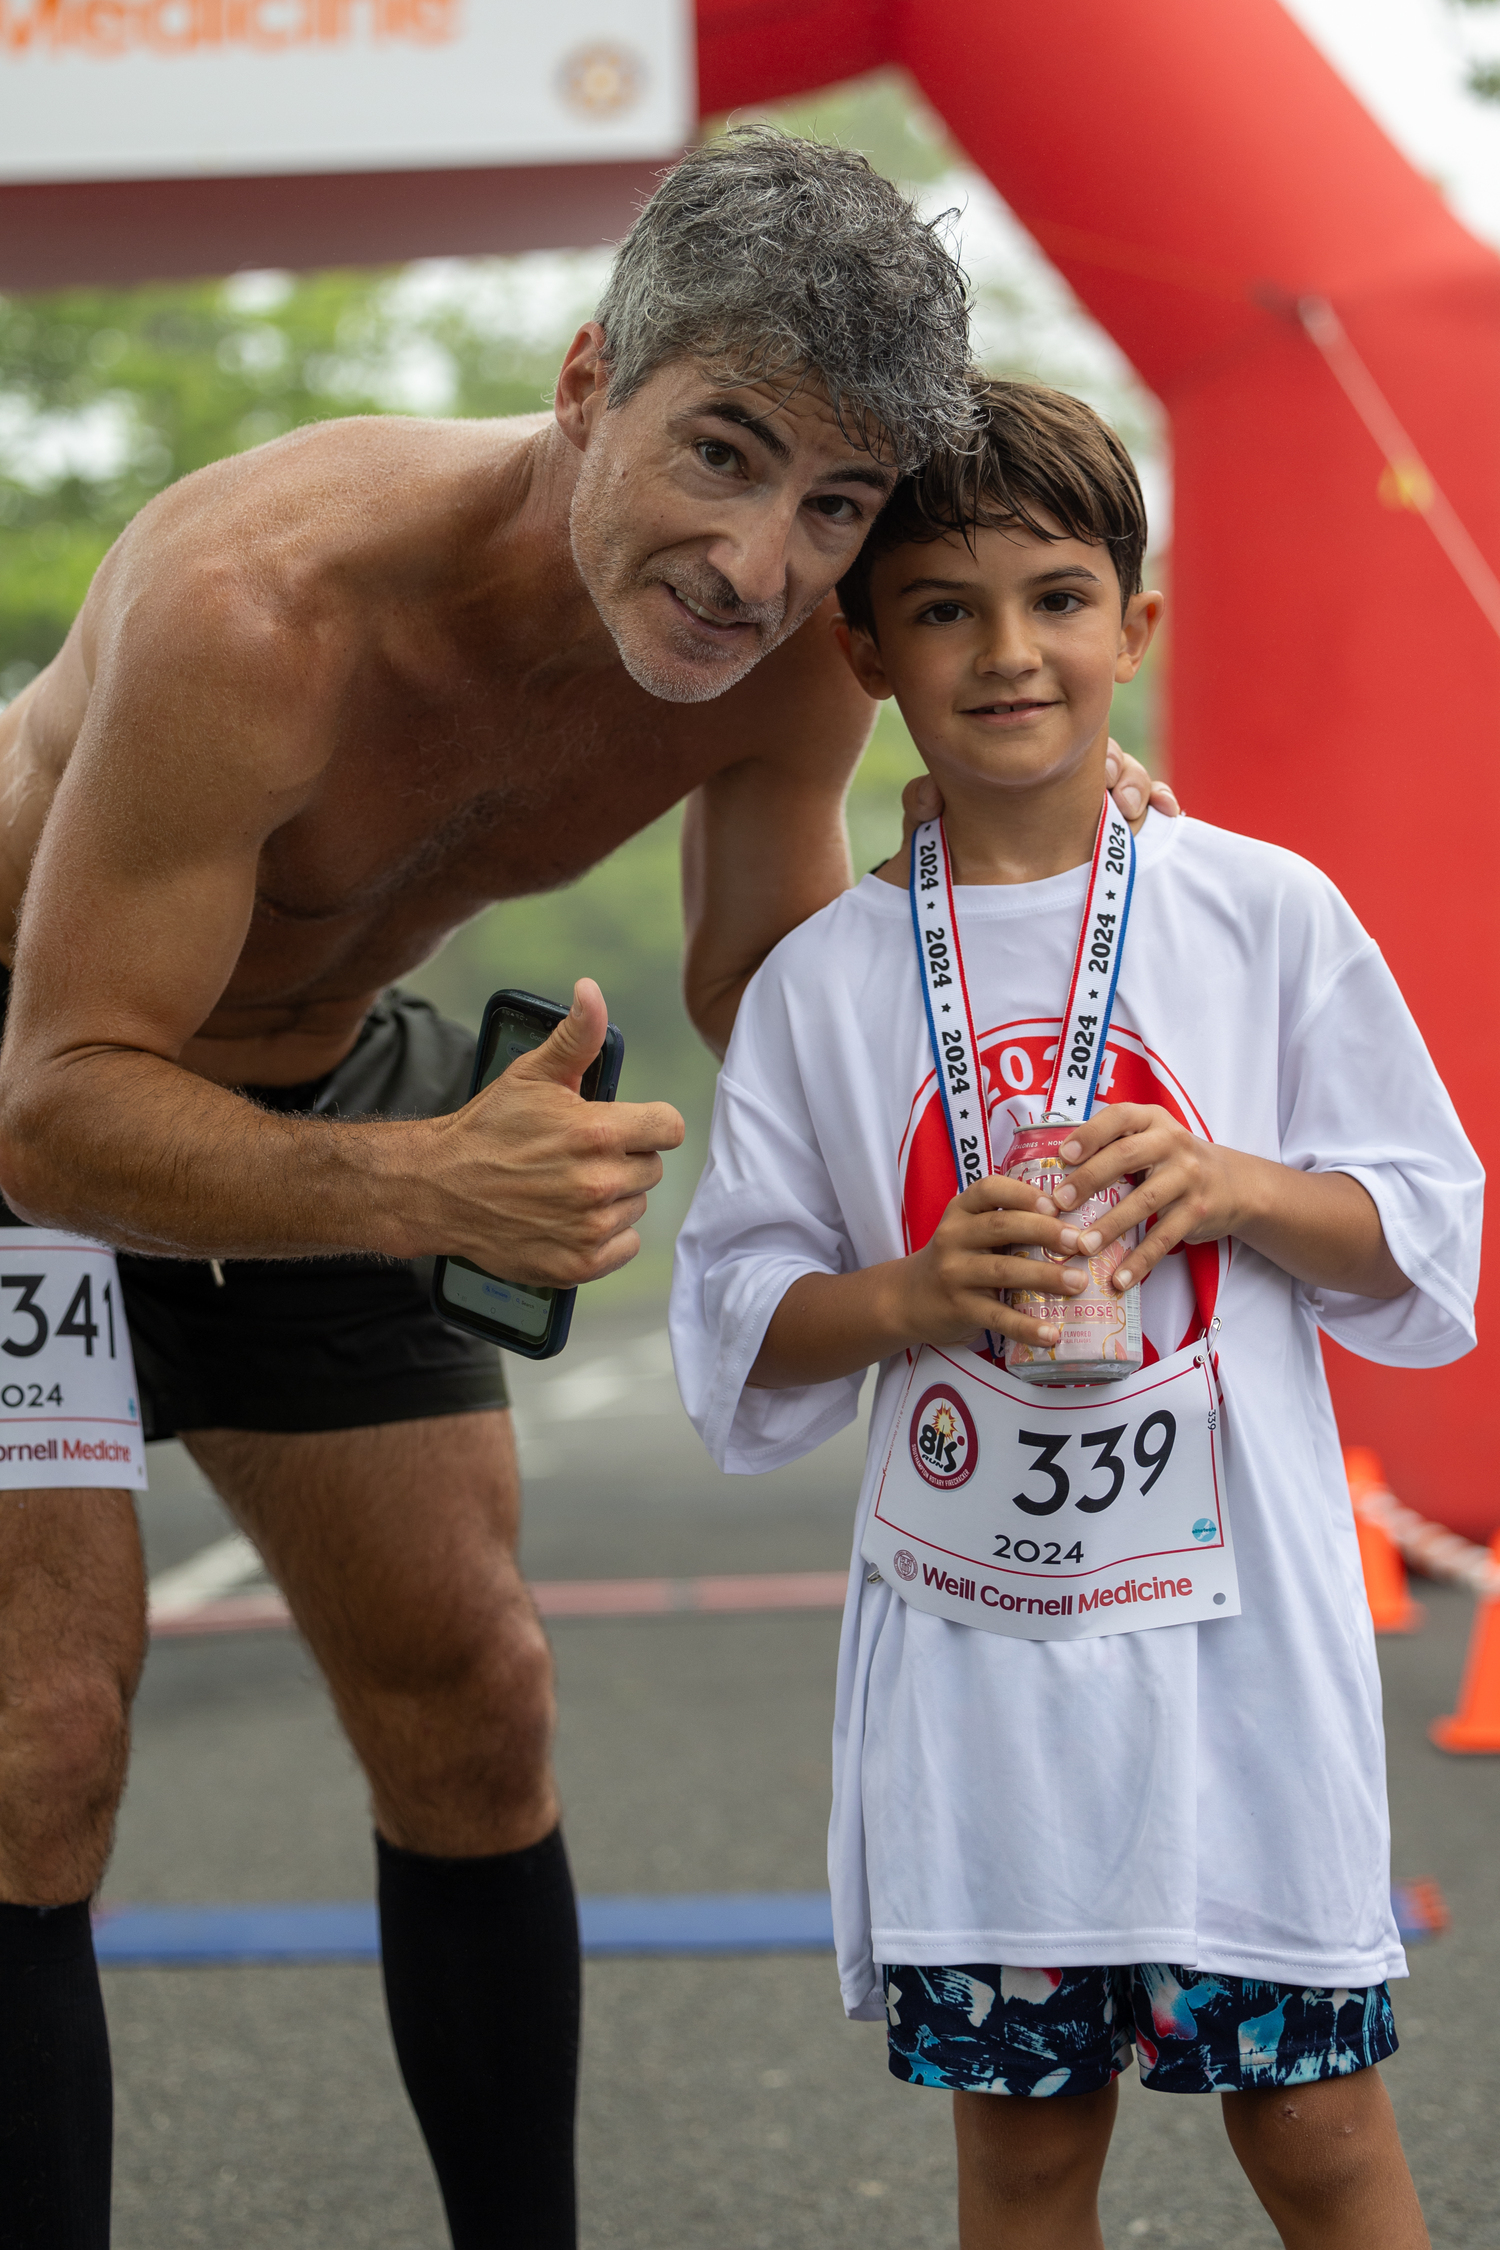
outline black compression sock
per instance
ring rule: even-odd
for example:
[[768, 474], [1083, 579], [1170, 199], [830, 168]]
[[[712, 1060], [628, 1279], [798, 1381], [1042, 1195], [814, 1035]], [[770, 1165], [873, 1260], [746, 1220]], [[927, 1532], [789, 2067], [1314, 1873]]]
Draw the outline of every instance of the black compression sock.
[[45, 1909], [0, 1903], [0, 2237], [7, 2250], [108, 2250], [110, 2227], [112, 2088], [109, 2048], [87, 1902]]
[[576, 2231], [574, 2150], [580, 1995], [578, 1924], [571, 1876], [560, 1828], [527, 1850], [483, 1858], [443, 1859], [407, 1851], [376, 1837], [385, 1992], [398, 2062], [437, 2174], [455, 2250], [574, 2250]]

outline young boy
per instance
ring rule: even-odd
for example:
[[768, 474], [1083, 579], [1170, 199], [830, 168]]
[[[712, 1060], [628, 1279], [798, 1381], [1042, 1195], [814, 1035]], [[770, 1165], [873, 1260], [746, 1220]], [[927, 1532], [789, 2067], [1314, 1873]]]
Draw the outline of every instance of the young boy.
[[[936, 463], [897, 490], [843, 589], [849, 661], [872, 696], [895, 695], [944, 806], [907, 850], [784, 940], [748, 988], [719, 1085], [709, 1162], [680, 1242], [671, 1317], [686, 1405], [723, 1468], [756, 1473], [798, 1458], [853, 1418], [865, 1369], [879, 1367], [840, 1659], [830, 1863], [842, 1987], [850, 2015], [888, 2017], [891, 2070], [913, 2084], [954, 2089], [964, 2249], [1098, 2245], [1097, 2187], [1131, 2045], [1148, 2087], [1221, 2093], [1230, 2142], [1287, 2245], [1402, 2250], [1428, 2241], [1376, 2064], [1396, 2046], [1385, 1979], [1406, 1970], [1390, 1907], [1380, 1699], [1372, 1633], [1317, 1329], [1382, 1365], [1436, 1366], [1472, 1348], [1482, 1174], [1387, 968], [1330, 881], [1281, 849], [1151, 814], [1136, 845], [1102, 806], [1111, 685], [1135, 676], [1164, 606], [1140, 585], [1146, 518], [1129, 456], [1086, 405], [1032, 385], [983, 388], [984, 440], [974, 460]], [[1067, 1120], [1043, 1183], [1001, 1176], [1013, 1136], [1050, 1106]], [[1101, 1318], [1124, 1362], [1067, 1364], [1096, 1345], [1074, 1302]], [[1125, 1305], [1138, 1305], [1144, 1342], [1129, 1347]], [[1006, 1353], [1048, 1381], [1006, 1377]]]

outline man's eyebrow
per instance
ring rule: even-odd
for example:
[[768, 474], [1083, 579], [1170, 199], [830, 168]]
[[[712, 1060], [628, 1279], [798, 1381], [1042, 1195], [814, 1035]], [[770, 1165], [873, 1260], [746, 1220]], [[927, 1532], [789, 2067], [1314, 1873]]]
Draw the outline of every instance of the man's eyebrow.
[[[730, 400], [711, 398], [698, 404], [684, 419], [703, 418], [721, 421], [754, 437], [777, 462], [786, 464], [792, 457], [792, 448], [767, 420]], [[867, 485], [884, 497], [892, 490], [895, 480], [894, 471], [884, 471], [873, 459], [868, 466], [856, 462], [828, 471], [818, 482], [836, 484], [859, 483]]]
[[700, 402], [684, 416], [684, 420], [703, 418], [721, 421], [754, 437], [779, 463], [791, 459], [791, 447], [767, 421], [729, 400], [711, 398]]

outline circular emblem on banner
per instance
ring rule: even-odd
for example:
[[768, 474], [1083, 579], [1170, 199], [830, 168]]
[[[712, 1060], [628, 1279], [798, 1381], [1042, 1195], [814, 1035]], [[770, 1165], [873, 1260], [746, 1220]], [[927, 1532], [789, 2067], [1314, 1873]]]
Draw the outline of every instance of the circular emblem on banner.
[[903, 1548], [896, 1551], [893, 1558], [894, 1566], [899, 1577], [907, 1583], [916, 1577], [918, 1566], [915, 1556], [908, 1550]]
[[909, 1441], [912, 1459], [919, 1474], [928, 1484], [943, 1490], [957, 1489], [968, 1481], [977, 1466], [979, 1448], [977, 1431], [967, 1406], [951, 1386], [938, 1385], [929, 1389], [918, 1403], [910, 1422]]
[[612, 42], [594, 42], [576, 48], [561, 61], [557, 82], [563, 99], [570, 108], [589, 118], [606, 119], [632, 108], [640, 98], [646, 73], [642, 59], [632, 49]]

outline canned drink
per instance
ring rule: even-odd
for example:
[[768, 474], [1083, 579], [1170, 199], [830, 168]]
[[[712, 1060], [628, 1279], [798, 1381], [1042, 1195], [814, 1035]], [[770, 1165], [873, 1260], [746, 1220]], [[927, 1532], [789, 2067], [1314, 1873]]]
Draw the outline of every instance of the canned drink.
[[[1060, 1327], [1060, 1342], [1050, 1347], [1007, 1339], [1004, 1360], [1007, 1372], [1024, 1381], [1088, 1383], [1123, 1379], [1143, 1366], [1139, 1283], [1122, 1293], [1110, 1287], [1112, 1274], [1139, 1240], [1140, 1228], [1134, 1228], [1087, 1259], [1089, 1279], [1083, 1292], [1070, 1296], [1039, 1289], [1007, 1292], [1007, 1302], [1015, 1309]], [[1069, 1170], [1057, 1152], [1076, 1130], [1070, 1123], [1046, 1123], [1017, 1129], [1001, 1170], [1006, 1177], [1021, 1179], [1045, 1192]], [[1127, 1177], [1067, 1214], [1071, 1222], [1084, 1229], [1119, 1204], [1135, 1183]], [[1077, 1263], [1078, 1254], [1049, 1253], [1037, 1245], [1017, 1254], [1056, 1265]]]

